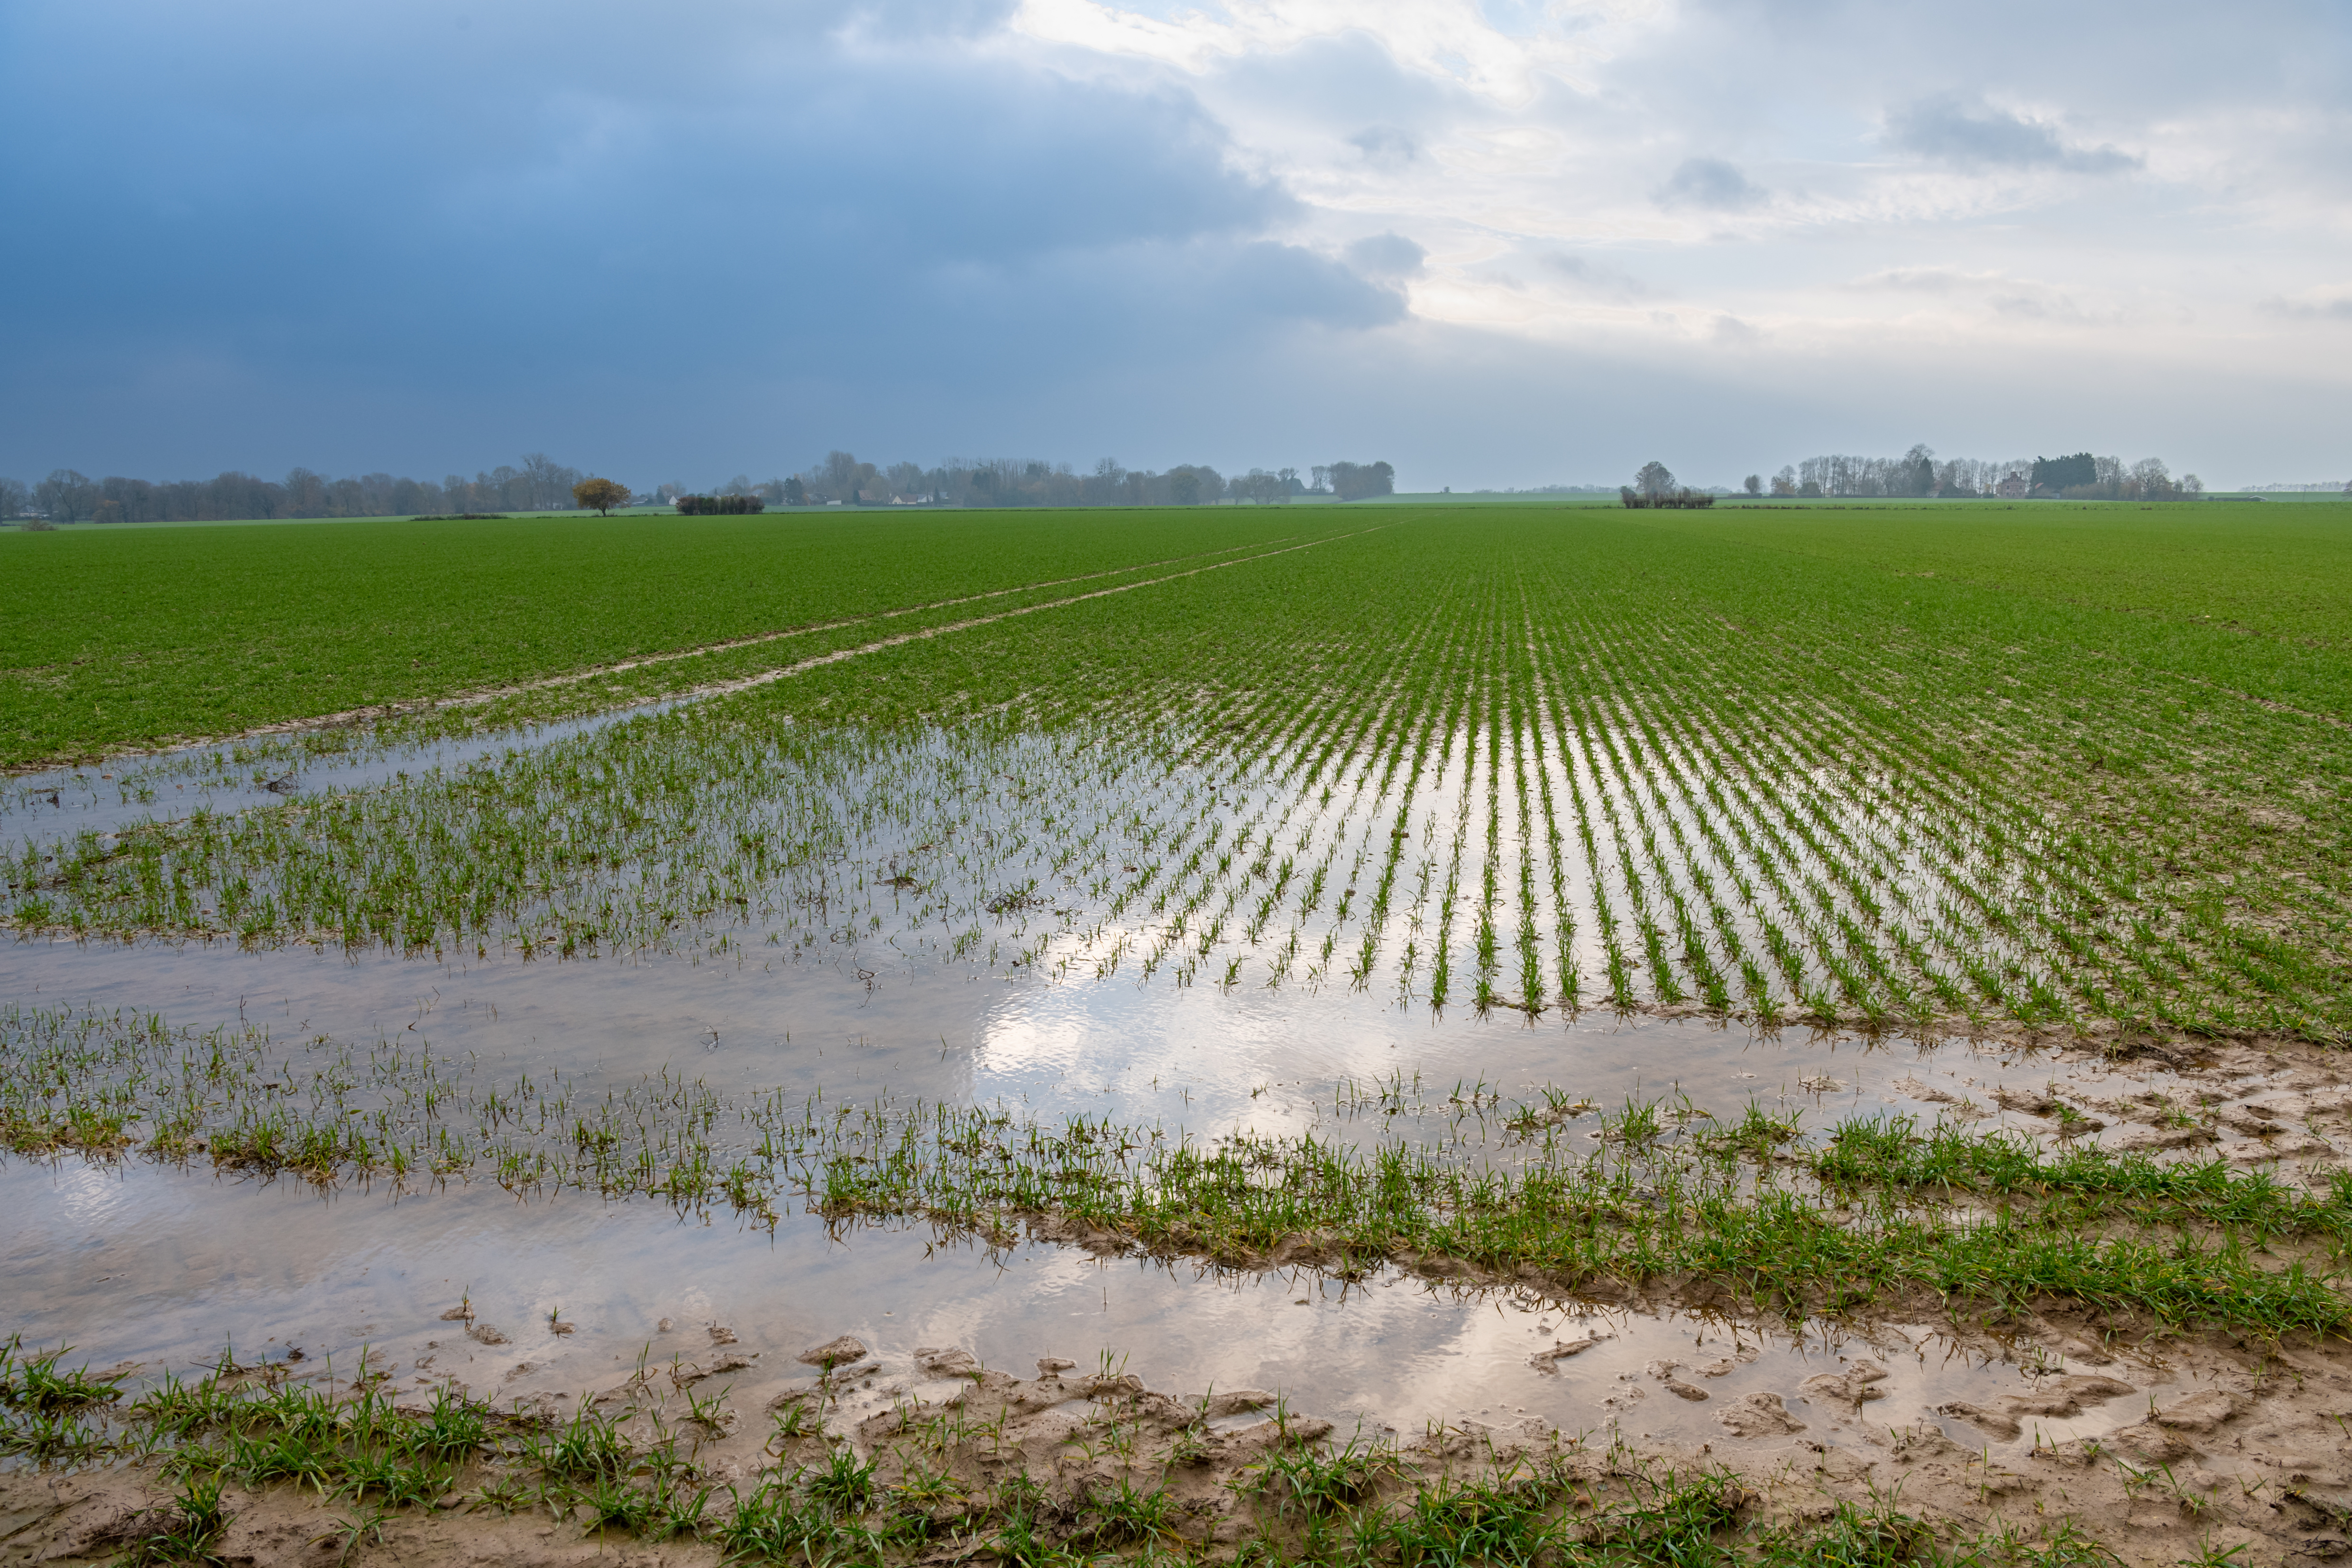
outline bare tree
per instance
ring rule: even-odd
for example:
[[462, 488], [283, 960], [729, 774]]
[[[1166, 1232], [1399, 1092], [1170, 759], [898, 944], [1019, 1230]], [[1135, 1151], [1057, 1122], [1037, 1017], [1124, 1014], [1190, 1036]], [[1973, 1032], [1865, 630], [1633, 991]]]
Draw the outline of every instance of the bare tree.
[[846, 501], [853, 499], [862, 465], [852, 453], [836, 449], [828, 453], [824, 465], [823, 476], [828, 496], [832, 498]]
[[522, 509], [541, 511], [563, 508], [572, 487], [585, 476], [580, 471], [556, 463], [544, 453], [525, 454], [522, 470], [509, 482], [508, 505]]
[[1672, 493], [1678, 487], [1675, 474], [1662, 463], [1653, 460], [1643, 465], [1636, 475], [1634, 488], [1642, 495], [1654, 497]]
[[1760, 496], [1763, 488], [1762, 477], [1757, 474], [1749, 474], [1742, 482], [1745, 492], [1752, 497]]

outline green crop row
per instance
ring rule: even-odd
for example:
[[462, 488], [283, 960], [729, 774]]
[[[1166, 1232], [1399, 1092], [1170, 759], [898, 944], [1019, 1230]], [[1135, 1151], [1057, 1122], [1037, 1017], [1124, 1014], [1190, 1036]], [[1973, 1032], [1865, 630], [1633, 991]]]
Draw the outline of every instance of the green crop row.
[[1402, 1098], [1336, 1098], [1340, 1122], [1315, 1133], [1199, 1139], [1179, 1129], [1083, 1117], [1046, 1123], [988, 1107], [728, 1094], [669, 1071], [635, 1080], [582, 1082], [554, 1072], [499, 1079], [419, 1047], [279, 1046], [256, 1027], [189, 1032], [152, 1017], [18, 1009], [0, 1016], [0, 1146], [34, 1157], [144, 1158], [339, 1182], [373, 1177], [401, 1186], [491, 1179], [521, 1195], [556, 1187], [659, 1199], [687, 1212], [729, 1209], [771, 1227], [795, 1205], [834, 1217], [910, 1218], [1002, 1239], [1030, 1221], [1082, 1226], [1135, 1246], [1253, 1268], [1279, 1252], [1342, 1272], [1388, 1262], [1580, 1286], [1699, 1280], [1762, 1308], [1797, 1313], [1926, 1291], [1970, 1308], [2061, 1298], [2169, 1322], [2218, 1322], [2269, 1333], [2344, 1328], [2352, 1312], [2336, 1277], [2352, 1247], [2352, 1176], [2307, 1191], [2264, 1173], [2079, 1148], [2053, 1153], [2016, 1135], [1877, 1119], [1852, 1119], [1810, 1144], [1794, 1120], [1753, 1105], [1737, 1121], [1685, 1104], [1633, 1103], [1601, 1118], [1559, 1092], [1513, 1109], [1470, 1091], [1415, 1139], [1391, 1118]]
[[17, 925], [445, 951], [583, 953], [681, 946], [790, 961], [884, 948], [1076, 977], [1376, 988], [1409, 1002], [1526, 1010], [1693, 1006], [1755, 1019], [1923, 1030], [1995, 1023], [2343, 1037], [2352, 1023], [2352, 814], [2339, 726], [2225, 690], [2211, 630], [2081, 613], [2049, 601], [1648, 527], [1590, 511], [1410, 518], [1199, 563], [913, 618], [902, 641], [846, 626], [811, 643], [727, 653], [735, 691], [453, 768], [261, 810], [24, 845], [6, 871]]

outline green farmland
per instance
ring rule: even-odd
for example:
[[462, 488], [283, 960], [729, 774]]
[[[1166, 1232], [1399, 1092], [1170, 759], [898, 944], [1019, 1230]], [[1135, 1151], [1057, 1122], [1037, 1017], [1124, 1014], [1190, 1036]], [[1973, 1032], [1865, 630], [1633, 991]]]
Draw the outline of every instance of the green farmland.
[[2352, 1233], [2352, 535], [2331, 507], [1853, 505], [1642, 512], [1508, 497], [1452, 505], [216, 526], [2, 535], [7, 777], [0, 779], [0, 1155], [17, 1320], [0, 1327], [0, 1456], [112, 1477], [143, 1561], [228, 1561], [233, 1513], [284, 1510], [286, 1540], [331, 1540], [289, 1479], [363, 1509], [337, 1531], [402, 1562], [422, 1528], [662, 1542], [684, 1563], [1108, 1564], [2219, 1564], [2335, 1537]]
[[1608, 508], [1340, 507], [1162, 513], [581, 519], [7, 538], [9, 756], [18, 766], [360, 706], [508, 687], [491, 701], [413, 712], [369, 739], [344, 729], [275, 744], [327, 748], [562, 716], [681, 693], [705, 699], [417, 779], [71, 844], [21, 846], [10, 880], [19, 925], [427, 951], [614, 952], [698, 944], [731, 919], [779, 945], [816, 939], [791, 912], [811, 900], [947, 960], [1189, 984], [1366, 987], [1415, 1005], [1570, 1013], [1598, 1005], [1868, 1027], [2044, 1026], [2341, 1039], [2352, 1021], [2352, 811], [2346, 765], [2352, 705], [2352, 529], [2319, 510], [2210, 504], [2179, 509], [1936, 507], [1635, 515]]

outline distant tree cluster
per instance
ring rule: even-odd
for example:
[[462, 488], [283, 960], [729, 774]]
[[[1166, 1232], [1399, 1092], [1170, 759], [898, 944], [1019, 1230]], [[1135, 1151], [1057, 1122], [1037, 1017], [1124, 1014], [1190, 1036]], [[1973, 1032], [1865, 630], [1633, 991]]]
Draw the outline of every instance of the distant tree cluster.
[[[1165, 507], [1218, 504], [1283, 504], [1301, 496], [1332, 496], [1342, 501], [1393, 493], [1393, 466], [1385, 462], [1337, 463], [1307, 470], [1255, 468], [1230, 477], [1205, 465], [1179, 465], [1162, 472], [1130, 468], [1106, 457], [1087, 472], [1042, 459], [951, 459], [929, 467], [906, 461], [881, 467], [837, 449], [806, 470], [758, 483], [740, 474], [715, 492], [719, 496], [755, 496], [772, 506]], [[682, 486], [664, 485], [648, 498], [671, 505], [687, 493]]]
[[1932, 448], [1919, 444], [1897, 459], [1832, 455], [1813, 457], [1784, 469], [1769, 482], [1772, 496], [1795, 497], [2042, 498], [2148, 500], [2192, 499], [2203, 494], [2203, 484], [2194, 474], [2173, 479], [2162, 460], [2148, 457], [2127, 466], [2116, 457], [2096, 457], [2087, 452], [2062, 457], [1988, 461], [1968, 458], [1937, 460]]
[[1632, 486], [1620, 486], [1621, 503], [1627, 508], [1700, 508], [1713, 506], [1716, 497], [1710, 492], [1680, 486], [1675, 475], [1663, 463], [1653, 460], [1643, 466]]
[[672, 503], [679, 515], [747, 515], [762, 513], [767, 504], [764, 498], [755, 494], [723, 494], [715, 496], [697, 495], [680, 495]]
[[1342, 502], [1393, 493], [1393, 468], [1386, 461], [1367, 464], [1341, 463], [1332, 465], [1328, 472], [1332, 491]]
[[566, 509], [574, 504], [572, 489], [584, 479], [580, 471], [555, 463], [544, 454], [530, 454], [520, 468], [503, 465], [468, 478], [454, 474], [436, 483], [377, 473], [336, 480], [299, 466], [277, 482], [232, 470], [211, 479], [156, 483], [117, 476], [96, 479], [62, 468], [33, 486], [0, 477], [0, 517], [35, 517], [53, 523], [182, 521], [256, 518], [416, 516]]

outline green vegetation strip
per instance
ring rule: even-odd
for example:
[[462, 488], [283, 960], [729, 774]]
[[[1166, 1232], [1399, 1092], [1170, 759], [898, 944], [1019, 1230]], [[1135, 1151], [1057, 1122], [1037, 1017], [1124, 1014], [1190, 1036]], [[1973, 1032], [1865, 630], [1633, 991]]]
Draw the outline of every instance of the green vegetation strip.
[[1633, 1105], [1576, 1134], [1562, 1094], [1495, 1118], [1537, 1135], [1496, 1145], [1383, 1137], [1234, 1134], [1211, 1143], [1166, 1128], [1083, 1118], [1048, 1124], [990, 1107], [832, 1103], [775, 1092], [741, 1100], [667, 1072], [620, 1082], [493, 1077], [417, 1047], [276, 1046], [261, 1030], [175, 1030], [152, 1017], [16, 1008], [0, 1016], [0, 1139], [22, 1155], [141, 1156], [314, 1179], [494, 1180], [520, 1193], [567, 1188], [736, 1212], [772, 1226], [789, 1204], [835, 1218], [913, 1218], [1005, 1240], [1024, 1225], [1243, 1267], [1311, 1260], [1342, 1272], [1391, 1261], [1436, 1274], [1547, 1281], [1567, 1291], [1604, 1282], [1699, 1289], [1793, 1316], [1926, 1291], [1962, 1311], [2058, 1299], [2178, 1325], [2217, 1324], [2269, 1334], [2352, 1328], [2339, 1272], [2352, 1245], [2352, 1175], [2310, 1194], [2262, 1173], [2078, 1148], [2050, 1155], [2014, 1136], [1894, 1121], [1849, 1120], [1815, 1147], [1759, 1106], [1727, 1123], [1687, 1106]]
[[[1234, 1137], [1209, 1147], [1146, 1129], [1078, 1119], [1051, 1129], [982, 1110], [941, 1106], [849, 1149], [818, 1148], [803, 1158], [808, 1185], [826, 1214], [910, 1215], [982, 1232], [1002, 1232], [1016, 1218], [1076, 1221], [1139, 1244], [1251, 1267], [1278, 1256], [1349, 1268], [1384, 1260], [1579, 1288], [1598, 1281], [1702, 1283], [1793, 1313], [1855, 1305], [1891, 1291], [1927, 1290], [1960, 1307], [2060, 1298], [2179, 1324], [2224, 1324], [2273, 1334], [2302, 1329], [2337, 1333], [2352, 1322], [2352, 1300], [2300, 1258], [2266, 1269], [2242, 1236], [2203, 1236], [2184, 1222], [2165, 1238], [2081, 1235], [2073, 1205], [2025, 1202], [2021, 1186], [1990, 1213], [1924, 1207], [1835, 1142], [1797, 1168], [1825, 1182], [1776, 1186], [1777, 1166], [1747, 1167], [1738, 1137], [1644, 1137], [1656, 1108], [1637, 1106], [1601, 1131], [1600, 1147], [1586, 1156], [1550, 1138], [1515, 1166], [1464, 1163], [1435, 1150], [1386, 1142], [1356, 1148], [1312, 1137]], [[2326, 1199], [2292, 1193], [2267, 1179], [2207, 1171], [2199, 1180], [2211, 1202], [2176, 1219], [2255, 1211], [2263, 1239], [2311, 1236], [2340, 1260], [2352, 1232], [2352, 1179], [2338, 1176]], [[2050, 1167], [2049, 1189], [2063, 1192], [2100, 1165], [2110, 1186], [2160, 1186], [2144, 1158], [2082, 1153]], [[2156, 1230], [2166, 1217], [2153, 1207], [2132, 1217]]]

